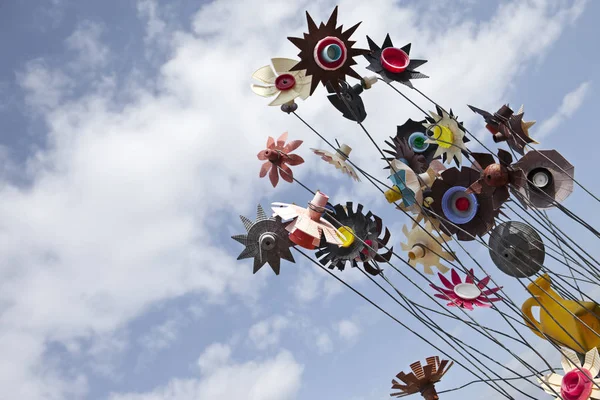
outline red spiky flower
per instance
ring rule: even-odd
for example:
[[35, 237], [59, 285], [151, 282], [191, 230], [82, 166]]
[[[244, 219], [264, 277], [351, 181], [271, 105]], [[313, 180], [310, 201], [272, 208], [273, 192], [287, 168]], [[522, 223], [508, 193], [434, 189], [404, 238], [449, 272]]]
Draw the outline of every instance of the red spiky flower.
[[303, 158], [298, 155], [290, 153], [299, 147], [304, 142], [301, 140], [294, 140], [285, 145], [288, 136], [288, 132], [284, 132], [276, 141], [270, 136], [267, 141], [267, 148], [259, 152], [257, 156], [259, 160], [263, 160], [267, 161], [261, 167], [259, 175], [261, 178], [265, 176], [269, 173], [269, 178], [274, 188], [279, 181], [279, 175], [284, 180], [290, 183], [293, 183], [293, 173], [289, 166], [294, 166], [304, 163]]
[[306, 76], [312, 76], [312, 80], [310, 94], [312, 95], [320, 81], [325, 85], [329, 84], [336, 93], [340, 92], [340, 81], [345, 81], [345, 76], [349, 75], [357, 79], [361, 79], [360, 75], [351, 67], [357, 64], [353, 57], [368, 54], [370, 50], [351, 48], [356, 42], [349, 39], [361, 23], [358, 23], [345, 31], [343, 31], [343, 26], [336, 27], [338, 7], [336, 6], [326, 24], [322, 23], [318, 27], [308, 12], [306, 12], [308, 27], [308, 33], [304, 33], [304, 38], [287, 37], [293, 44], [300, 49], [299, 58], [302, 60], [289, 71], [306, 70]]

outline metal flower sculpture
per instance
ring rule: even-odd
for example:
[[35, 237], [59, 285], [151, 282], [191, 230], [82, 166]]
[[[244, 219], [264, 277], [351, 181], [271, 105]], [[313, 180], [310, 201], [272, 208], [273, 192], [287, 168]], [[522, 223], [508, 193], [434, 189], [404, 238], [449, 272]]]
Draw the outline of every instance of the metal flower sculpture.
[[354, 169], [351, 165], [346, 162], [352, 150], [348, 145], [342, 144], [336, 151], [334, 154], [324, 150], [316, 149], [311, 148], [311, 151], [322, 158], [325, 161], [334, 166], [338, 169], [343, 173], [351, 177], [356, 181], [360, 181], [360, 180]]
[[346, 239], [343, 244], [339, 246], [322, 241], [321, 245], [317, 251], [316, 256], [321, 264], [332, 269], [344, 270], [347, 262], [351, 263], [352, 267], [357, 267], [361, 262], [366, 271], [373, 275], [378, 275], [382, 270], [370, 264], [374, 262], [388, 262], [393, 254], [393, 247], [383, 254], [378, 253], [379, 249], [387, 246], [391, 235], [387, 227], [383, 237], [379, 237], [383, 230], [382, 219], [370, 212], [363, 214], [363, 205], [358, 203], [356, 211], [353, 211], [353, 202], [347, 202], [345, 207], [340, 204], [334, 206], [335, 214], [334, 219], [327, 214], [324, 218], [335, 225], [342, 224], [338, 230]]
[[423, 125], [427, 130], [428, 139], [425, 142], [429, 144], [435, 144], [438, 146], [434, 157], [442, 156], [444, 162], [450, 164], [453, 160], [460, 166], [462, 159], [462, 153], [467, 151], [465, 143], [469, 141], [465, 136], [464, 127], [457, 120], [451, 111], [448, 113], [437, 106], [437, 113], [430, 111], [431, 117], [427, 117], [426, 121]]
[[388, 33], [381, 47], [375, 44], [371, 38], [367, 36], [368, 43], [370, 48], [370, 53], [364, 56], [369, 63], [368, 69], [380, 75], [387, 84], [395, 81], [399, 82], [407, 86], [412, 87], [411, 79], [416, 79], [429, 78], [415, 69], [427, 62], [427, 60], [413, 59], [409, 57], [411, 47], [410, 43], [401, 48], [394, 48]]
[[363, 122], [367, 115], [362, 99], [359, 95], [366, 89], [371, 88], [373, 84], [377, 82], [376, 78], [372, 77], [370, 78], [362, 78], [360, 83], [352, 86], [345, 81], [340, 81], [340, 89], [338, 94], [330, 85], [327, 85], [327, 89], [330, 94], [327, 97], [330, 102], [337, 110], [341, 112], [344, 118], [357, 122]]
[[527, 199], [531, 205], [540, 209], [548, 209], [565, 200], [573, 192], [574, 180], [574, 166], [567, 161], [557, 150], [539, 150], [529, 152], [516, 163], [515, 167], [522, 169], [527, 178], [527, 184], [522, 186], [519, 191], [522, 195], [517, 197], [520, 200]]
[[[392, 142], [384, 141], [392, 150], [383, 149], [383, 151], [393, 156], [385, 159], [389, 162], [395, 159], [399, 160], [410, 166], [416, 173], [422, 173], [426, 171], [433, 159], [438, 147], [437, 144], [427, 143], [428, 138], [427, 134], [428, 130], [424, 125], [427, 121], [425, 120], [417, 122], [409, 118], [403, 125], [397, 126], [397, 132], [395, 137], [390, 137]], [[388, 164], [385, 169], [389, 168]]]
[[400, 243], [402, 250], [408, 252], [410, 266], [415, 267], [419, 264], [423, 265], [425, 274], [434, 275], [432, 267], [435, 267], [444, 274], [450, 269], [442, 264], [440, 260], [454, 261], [454, 256], [444, 250], [441, 244], [452, 240], [451, 237], [442, 233], [440, 237], [434, 232], [432, 223], [428, 220], [424, 226], [415, 226], [409, 231], [406, 225], [403, 227], [402, 231], [406, 238], [406, 243]]
[[304, 142], [301, 140], [294, 140], [285, 145], [289, 133], [285, 132], [275, 141], [272, 137], [268, 137], [266, 149], [259, 152], [257, 156], [259, 160], [265, 161], [263, 164], [259, 173], [259, 177], [264, 178], [269, 172], [269, 178], [273, 187], [276, 187], [279, 181], [279, 175], [284, 180], [290, 183], [293, 183], [293, 173], [289, 166], [295, 166], [304, 163], [303, 158], [298, 155], [290, 153], [299, 147]]
[[545, 246], [539, 234], [534, 228], [527, 224], [517, 221], [502, 222], [491, 231], [488, 244], [490, 248], [489, 253], [492, 260], [499, 270], [512, 277], [520, 278], [531, 277], [540, 271], [543, 265], [545, 258]]
[[285, 105], [293, 107], [295, 98], [300, 98], [305, 101], [310, 94], [311, 77], [307, 77], [304, 70], [296, 71], [290, 71], [293, 66], [297, 64], [297, 60], [285, 58], [271, 58], [272, 66], [268, 65], [262, 67], [253, 73], [251, 77], [265, 84], [252, 84], [251, 88], [258, 96], [267, 97], [278, 96], [268, 106], [281, 106]]
[[439, 400], [435, 386], [435, 384], [439, 382], [452, 366], [454, 363], [447, 360], [440, 361], [438, 356], [426, 358], [426, 365], [424, 366], [418, 361], [410, 365], [411, 372], [407, 374], [401, 372], [396, 376], [402, 383], [392, 379], [392, 389], [401, 390], [390, 395], [391, 397], [403, 397], [412, 394], [419, 393], [427, 400]]
[[291, 204], [281, 203], [272, 203], [272, 209], [275, 215], [280, 216], [284, 221], [293, 220], [286, 226], [286, 230], [290, 233], [289, 239], [297, 245], [312, 251], [320, 242], [323, 235], [326, 242], [340, 246], [344, 243], [345, 237], [339, 233], [337, 229], [327, 220], [321, 218], [325, 212], [329, 197], [321, 192], [317, 191], [313, 198], [308, 204], [308, 209]]
[[254, 258], [254, 262], [253, 273], [255, 274], [266, 263], [268, 263], [277, 276], [280, 272], [280, 260], [283, 259], [294, 263], [295, 261], [290, 251], [290, 247], [294, 245], [290, 240], [284, 225], [280, 217], [268, 218], [260, 204], [257, 207], [257, 214], [256, 221], [252, 221], [244, 216], [239, 216], [246, 229], [247, 234], [235, 235], [231, 238], [245, 246], [244, 250], [240, 254], [237, 259]]
[[469, 274], [466, 277], [464, 283], [461, 279], [455, 269], [451, 269], [451, 281], [441, 274], [437, 273], [440, 279], [445, 288], [430, 284], [431, 287], [440, 293], [433, 294], [435, 297], [451, 301], [446, 305], [449, 307], [459, 307], [472, 311], [475, 306], [486, 308], [490, 308], [492, 303], [503, 300], [495, 294], [503, 287], [497, 287], [490, 289], [484, 290], [490, 280], [489, 276], [484, 278], [476, 284], [473, 279], [474, 275], [473, 269], [469, 270]]
[[600, 379], [595, 378], [600, 371], [600, 356], [596, 347], [586, 353], [583, 365], [580, 361], [577, 354], [573, 350], [562, 347], [561, 363], [564, 375], [553, 373], [546, 375], [541, 379], [537, 378], [542, 388], [547, 393], [555, 397], [557, 392], [561, 396], [555, 398], [558, 400], [596, 400], [600, 400]]
[[475, 236], [481, 236], [490, 231], [495, 224], [495, 217], [499, 214], [499, 210], [494, 210], [491, 197], [467, 192], [467, 188], [477, 181], [480, 177], [479, 171], [463, 166], [459, 171], [456, 167], [450, 168], [441, 173], [441, 179], [437, 179], [433, 182], [430, 193], [431, 201], [429, 208], [438, 219], [442, 218], [440, 226], [441, 230], [450, 235], [456, 234], [458, 240], [465, 241], [475, 240]]
[[532, 143], [536, 144], [538, 143], [529, 136], [529, 128], [534, 125], [537, 121], [523, 121], [524, 111], [523, 105], [515, 115], [513, 111], [507, 104], [502, 106], [498, 111], [493, 114], [469, 105], [472, 111], [484, 117], [486, 123], [486, 127], [493, 135], [493, 139], [495, 143], [506, 141], [510, 148], [522, 155], [524, 154], [524, 148], [526, 144]]
[[358, 27], [360, 22], [344, 32], [342, 26], [336, 27], [338, 7], [336, 6], [326, 24], [322, 23], [318, 27], [308, 12], [306, 12], [309, 33], [305, 33], [303, 38], [287, 37], [300, 51], [299, 56], [301, 61], [293, 67], [291, 71], [306, 70], [306, 75], [313, 77], [310, 92], [311, 96], [320, 82], [331, 85], [335, 92], [339, 92], [341, 88], [339, 82], [344, 81], [346, 74], [360, 80], [360, 75], [353, 70], [352, 66], [357, 64], [353, 57], [366, 54], [370, 50], [352, 48], [355, 42], [349, 39]]

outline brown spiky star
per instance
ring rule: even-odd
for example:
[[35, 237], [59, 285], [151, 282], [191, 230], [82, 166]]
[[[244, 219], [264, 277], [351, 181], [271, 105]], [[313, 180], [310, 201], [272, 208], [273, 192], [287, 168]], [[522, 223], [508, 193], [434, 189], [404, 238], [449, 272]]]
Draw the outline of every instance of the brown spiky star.
[[425, 367], [418, 361], [410, 365], [412, 371], [408, 375], [401, 371], [396, 377], [405, 384], [392, 379], [392, 389], [398, 389], [400, 392], [393, 393], [389, 396], [396, 397], [401, 397], [419, 392], [426, 400], [435, 400], [439, 399], [434, 385], [437, 384], [454, 363], [446, 360], [440, 361], [439, 357], [434, 357], [427, 357]]
[[306, 14], [308, 27], [308, 33], [304, 33], [304, 38], [287, 37], [300, 51], [299, 55], [300, 60], [290, 71], [306, 70], [306, 76], [312, 76], [310, 95], [312, 95], [320, 81], [324, 85], [330, 84], [337, 94], [340, 90], [339, 80], [345, 80], [346, 74], [361, 80], [360, 75], [351, 68], [356, 65], [355, 56], [368, 54], [370, 50], [351, 48], [357, 42], [349, 40], [351, 36], [358, 27], [361, 22], [343, 32], [343, 26], [337, 27], [337, 5], [325, 25], [322, 21], [318, 28], [307, 10]]

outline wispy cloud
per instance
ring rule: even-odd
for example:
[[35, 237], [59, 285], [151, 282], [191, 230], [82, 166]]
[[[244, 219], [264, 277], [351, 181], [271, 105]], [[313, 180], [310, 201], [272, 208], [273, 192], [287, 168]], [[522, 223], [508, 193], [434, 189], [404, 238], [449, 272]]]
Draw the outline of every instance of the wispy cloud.
[[580, 108], [589, 92], [592, 83], [588, 81], [582, 83], [576, 88], [564, 96], [561, 104], [551, 117], [543, 122], [535, 134], [534, 138], [541, 138], [545, 137], [551, 133], [565, 121], [572, 117], [579, 108]]

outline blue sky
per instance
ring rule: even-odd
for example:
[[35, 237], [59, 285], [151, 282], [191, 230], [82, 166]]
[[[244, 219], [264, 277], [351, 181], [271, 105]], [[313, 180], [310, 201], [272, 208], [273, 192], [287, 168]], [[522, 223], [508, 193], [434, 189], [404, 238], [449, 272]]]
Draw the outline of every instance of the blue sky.
[[[235, 261], [242, 247], [228, 237], [244, 232], [238, 214], [254, 218], [257, 203], [309, 201], [310, 197], [300, 186], [282, 183], [275, 189], [257, 176], [261, 164], [255, 157], [270, 137], [289, 130], [291, 139], [305, 140], [297, 151], [307, 162], [294, 170], [298, 180], [331, 196], [333, 203], [360, 202], [382, 218], [399, 253], [405, 216], [395, 211], [368, 182], [355, 184], [308, 151], [310, 147], [327, 148], [312, 132], [249, 91], [251, 73], [274, 57], [296, 57], [297, 49], [285, 39], [305, 31], [304, 10], [309, 10], [317, 22], [328, 17], [335, 3], [306, 1], [293, 4], [261, 0], [261, 6], [234, 0], [205, 3], [186, 1], [78, 2], [71, 0], [0, 2], [0, 50], [0, 137], [2, 168], [0, 215], [0, 385], [4, 399], [97, 399], [128, 400], [246, 398], [251, 400], [334, 399], [362, 400], [388, 398], [391, 378], [409, 364], [439, 352], [404, 330], [296, 253], [296, 264], [283, 263], [280, 277], [265, 268], [252, 276], [251, 261]], [[575, 165], [578, 179], [595, 193], [600, 192], [595, 174], [594, 115], [599, 100], [595, 76], [600, 60], [589, 44], [599, 33], [595, 17], [600, 11], [600, 3], [541, 0], [499, 3], [464, 1], [397, 2], [341, 0], [338, 21], [348, 27], [363, 19], [355, 38], [365, 48], [367, 34], [379, 43], [389, 31], [396, 45], [412, 42], [411, 56], [430, 60], [420, 69], [432, 78], [416, 83], [421, 90], [456, 112], [470, 130], [493, 146], [480, 121], [465, 104], [493, 110], [508, 101], [515, 109], [525, 103], [526, 118], [539, 121], [530, 131], [544, 149], [557, 149]], [[297, 111], [329, 140], [337, 138], [353, 147], [352, 160], [383, 180], [386, 176], [376, 151], [356, 125], [343, 119], [327, 102], [321, 87]], [[381, 145], [407, 118], [420, 119], [421, 113], [380, 83], [363, 95], [369, 115], [364, 124]], [[337, 274], [430, 339], [432, 335], [355, 270]], [[519, 305], [527, 296], [519, 284], [495, 270], [484, 247], [468, 246]], [[555, 210], [549, 215], [589, 249], [595, 249], [594, 239]], [[459, 322], [444, 320], [443, 327], [480, 348], [490, 345]], [[578, 187], [565, 204], [581, 216], [597, 205]], [[405, 294], [429, 307], [438, 307], [399, 275], [388, 275]], [[496, 398], [481, 383], [441, 398]], [[456, 365], [437, 388], [443, 391], [473, 379]], [[493, 312], [478, 309], [471, 314], [481, 323], [502, 326]], [[555, 366], [560, 364], [559, 354], [525, 332]], [[512, 358], [491, 345], [488, 353], [507, 364]], [[404, 92], [426, 109], [433, 108], [414, 93]], [[587, 222], [598, 227], [598, 215], [590, 213]], [[364, 61], [359, 59], [358, 72], [368, 76]]]

